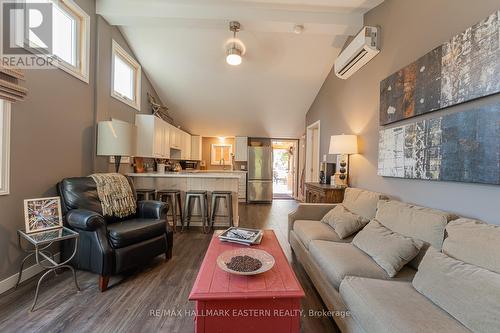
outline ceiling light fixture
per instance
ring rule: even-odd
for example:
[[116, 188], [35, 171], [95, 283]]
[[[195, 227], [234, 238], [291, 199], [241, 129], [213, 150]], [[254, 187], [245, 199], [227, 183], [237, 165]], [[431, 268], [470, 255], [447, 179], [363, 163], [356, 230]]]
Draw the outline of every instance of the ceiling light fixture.
[[226, 54], [226, 61], [229, 65], [236, 66], [241, 64], [242, 60], [242, 52], [241, 48], [237, 45], [236, 40], [236, 35], [240, 30], [240, 23], [236, 21], [231, 21], [229, 24], [229, 28], [233, 33], [233, 43], [231, 43], [229, 48], [227, 49]]
[[299, 24], [298, 24], [293, 27], [293, 32], [296, 34], [302, 34], [304, 30], [304, 26]]

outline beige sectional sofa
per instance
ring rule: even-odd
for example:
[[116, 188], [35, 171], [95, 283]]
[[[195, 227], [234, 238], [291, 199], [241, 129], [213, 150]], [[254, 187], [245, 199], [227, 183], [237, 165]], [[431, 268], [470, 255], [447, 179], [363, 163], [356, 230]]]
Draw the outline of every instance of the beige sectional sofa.
[[[487, 322], [482, 329], [470, 324], [476, 318], [466, 320], [441, 299], [447, 299], [429, 283], [434, 277], [438, 281], [444, 277], [455, 274], [451, 263], [451, 273], [447, 271], [434, 273], [432, 267], [446, 267], [447, 264], [435, 264], [441, 260], [447, 262], [440, 255], [452, 260], [461, 260], [478, 269], [497, 267], [500, 273], [500, 254], [498, 250], [490, 249], [493, 254], [477, 250], [479, 241], [468, 241], [469, 249], [465, 250], [456, 243], [468, 243], [463, 230], [459, 234], [463, 237], [445, 239], [445, 230], [449, 222], [459, 217], [434, 209], [416, 206], [397, 201], [391, 200], [381, 194], [353, 188], [347, 188], [343, 206], [369, 220], [375, 219], [394, 232], [424, 242], [419, 254], [392, 278], [369, 256], [351, 243], [354, 235], [345, 239], [340, 239], [333, 228], [319, 220], [336, 205], [326, 204], [300, 204], [297, 210], [289, 215], [289, 242], [298, 260], [304, 267], [329, 310], [335, 311], [334, 319], [342, 332], [469, 332], [471, 327], [476, 331], [489, 332], [498, 323], [490, 317], [498, 310], [497, 317], [500, 318], [500, 301], [488, 305], [490, 310], [483, 314], [480, 321]], [[500, 293], [500, 274], [485, 276], [485, 284], [492, 290], [498, 285]], [[469, 295], [473, 300], [478, 293], [464, 291], [459, 295]], [[452, 253], [442, 254], [443, 247], [453, 248]], [[472, 230], [475, 224], [469, 221], [465, 229]], [[423, 261], [425, 268], [423, 272], [420, 265]], [[500, 228], [496, 227], [497, 232], [500, 238]], [[484, 224], [479, 222], [476, 224], [484, 228]], [[448, 225], [451, 229], [455, 221]]]

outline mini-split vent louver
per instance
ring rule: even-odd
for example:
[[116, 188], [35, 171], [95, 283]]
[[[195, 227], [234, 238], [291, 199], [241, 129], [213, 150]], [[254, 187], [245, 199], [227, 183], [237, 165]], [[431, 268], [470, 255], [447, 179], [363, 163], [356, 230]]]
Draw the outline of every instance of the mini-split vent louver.
[[335, 61], [334, 68], [335, 74], [342, 79], [347, 79], [367, 63], [380, 52], [379, 45], [379, 30], [377, 27], [368, 26], [361, 28], [361, 30], [348, 45], [341, 52]]

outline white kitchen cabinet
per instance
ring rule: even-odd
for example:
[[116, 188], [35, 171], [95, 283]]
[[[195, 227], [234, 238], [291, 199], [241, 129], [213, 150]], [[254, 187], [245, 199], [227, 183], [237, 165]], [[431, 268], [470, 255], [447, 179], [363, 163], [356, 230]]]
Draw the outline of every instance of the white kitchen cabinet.
[[184, 159], [191, 159], [191, 136], [190, 134], [183, 131], [181, 131], [181, 158]]
[[191, 157], [190, 157], [192, 160], [201, 161], [202, 157], [202, 137], [198, 135], [194, 135], [192, 136], [191, 137]]
[[246, 202], [247, 182], [247, 176], [246, 172], [239, 172], [238, 193], [238, 201], [241, 202]]
[[161, 119], [152, 115], [136, 115], [137, 138], [136, 151], [135, 155], [139, 157], [160, 158], [170, 158], [169, 149], [169, 143], [168, 124]]
[[235, 136], [235, 161], [242, 162], [246, 162], [248, 159], [248, 137], [241, 137], [237, 136], [236, 138]]
[[181, 134], [182, 136], [182, 131], [176, 127], [172, 125], [169, 125], [170, 135], [170, 148], [181, 150], [182, 146], [182, 139]]

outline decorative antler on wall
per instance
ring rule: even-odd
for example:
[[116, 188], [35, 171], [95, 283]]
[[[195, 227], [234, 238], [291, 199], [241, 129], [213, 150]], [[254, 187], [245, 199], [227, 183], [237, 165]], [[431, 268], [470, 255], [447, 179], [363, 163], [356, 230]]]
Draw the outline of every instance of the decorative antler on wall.
[[153, 95], [148, 92], [147, 94], [149, 103], [151, 104], [152, 111], [153, 115], [154, 115], [168, 122], [169, 123], [174, 125], [174, 121], [172, 117], [169, 115], [168, 111], [168, 107], [160, 104], [158, 103]]

